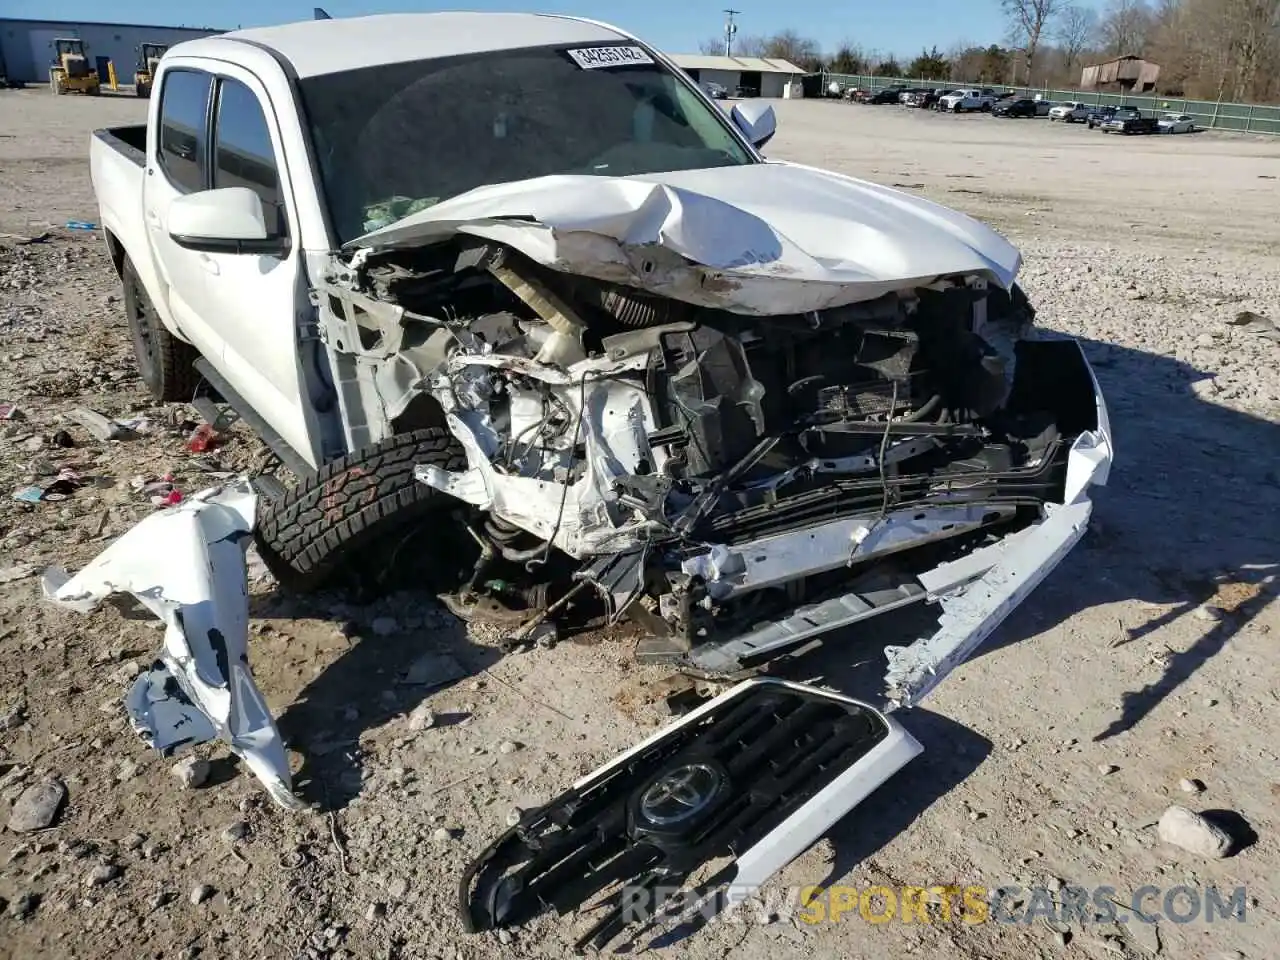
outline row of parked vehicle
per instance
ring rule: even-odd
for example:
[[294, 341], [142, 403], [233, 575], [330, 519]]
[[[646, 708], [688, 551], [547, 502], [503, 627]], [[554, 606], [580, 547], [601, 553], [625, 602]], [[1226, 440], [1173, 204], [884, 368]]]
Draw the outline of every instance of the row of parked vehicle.
[[1085, 123], [1091, 129], [1128, 134], [1186, 133], [1196, 130], [1193, 116], [1187, 114], [1165, 113], [1161, 115], [1145, 114], [1137, 107], [1129, 105], [1092, 105], [1078, 101], [1052, 102], [1046, 99], [1022, 96], [1012, 91], [999, 91], [992, 87], [958, 89], [892, 86], [873, 91], [856, 88], [840, 89], [827, 92], [854, 102], [875, 105], [893, 104], [955, 113], [972, 112], [988, 112], [997, 117], [1012, 118], [1048, 117], [1052, 121]]
[[1193, 115], [1168, 112], [1157, 116], [1143, 113], [1140, 109], [1132, 105], [1104, 106], [1069, 101], [1056, 104], [1048, 112], [1050, 120], [1068, 123], [1086, 123], [1089, 129], [1099, 129], [1106, 133], [1117, 132], [1125, 134], [1187, 133], [1194, 132], [1196, 128]]
[[919, 108], [927, 108], [950, 112], [965, 112], [988, 111], [1006, 96], [989, 87], [956, 89], [946, 88], [911, 87], [895, 85], [872, 91], [854, 87], [841, 89], [838, 84], [832, 84], [836, 89], [828, 92], [854, 102], [876, 105], [897, 104]]

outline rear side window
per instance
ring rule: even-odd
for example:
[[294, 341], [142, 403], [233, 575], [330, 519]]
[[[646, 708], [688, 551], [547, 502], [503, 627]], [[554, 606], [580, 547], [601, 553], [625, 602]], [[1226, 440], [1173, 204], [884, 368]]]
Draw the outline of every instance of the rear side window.
[[264, 112], [256, 95], [245, 85], [233, 79], [222, 79], [220, 88], [215, 126], [213, 188], [240, 186], [253, 190], [261, 199], [268, 229], [279, 235], [285, 223], [277, 166], [269, 129]]
[[161, 93], [159, 162], [171, 182], [185, 193], [203, 189], [202, 162], [206, 140], [207, 108], [211, 76], [200, 71], [184, 70], [171, 70], [166, 72]]

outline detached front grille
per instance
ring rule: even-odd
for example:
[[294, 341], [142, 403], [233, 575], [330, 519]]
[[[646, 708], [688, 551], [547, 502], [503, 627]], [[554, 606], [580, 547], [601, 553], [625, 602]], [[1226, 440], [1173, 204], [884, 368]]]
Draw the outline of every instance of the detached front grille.
[[[739, 856], [865, 755], [890, 733], [884, 718], [870, 709], [811, 690], [770, 682], [747, 685], [709, 711], [674, 728], [539, 809], [529, 812], [469, 867], [460, 890], [464, 922], [470, 931], [522, 924], [549, 906], [563, 915], [599, 897], [592, 907], [603, 915], [578, 943], [602, 946], [618, 935], [635, 916], [636, 890], [675, 889], [704, 863], [726, 855]], [[646, 900], [650, 913], [661, 904]]]

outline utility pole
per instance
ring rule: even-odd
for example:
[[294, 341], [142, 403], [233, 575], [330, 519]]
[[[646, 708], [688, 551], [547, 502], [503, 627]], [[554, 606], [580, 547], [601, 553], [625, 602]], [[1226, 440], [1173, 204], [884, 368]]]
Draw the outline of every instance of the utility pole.
[[732, 47], [733, 39], [737, 31], [737, 26], [733, 18], [742, 11], [735, 10], [726, 8], [724, 11], [727, 16], [724, 30], [725, 40], [725, 57], [732, 56]]

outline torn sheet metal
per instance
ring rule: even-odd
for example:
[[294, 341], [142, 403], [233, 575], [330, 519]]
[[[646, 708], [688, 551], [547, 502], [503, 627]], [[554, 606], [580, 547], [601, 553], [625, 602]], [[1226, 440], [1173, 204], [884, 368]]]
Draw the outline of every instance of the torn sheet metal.
[[413, 214], [351, 242], [350, 247], [380, 250], [435, 243], [463, 233], [502, 243], [553, 269], [646, 290], [698, 305], [761, 316], [802, 313], [868, 300], [907, 287], [930, 284], [940, 276], [980, 274], [1008, 289], [1022, 262], [1017, 249], [988, 226], [929, 201], [878, 185], [795, 164], [772, 162], [616, 178], [578, 175], [554, 176], [481, 187]]
[[[915, 706], [986, 640], [1008, 615], [1056, 568], [1085, 533], [1093, 505], [1089, 497], [1091, 487], [1106, 485], [1113, 457], [1110, 419], [1095, 375], [1085, 360], [1092, 381], [1096, 405], [1097, 429], [1080, 434], [1069, 453], [1064, 504], [1045, 504], [1045, 519], [995, 549], [965, 557], [965, 570], [933, 571], [932, 588], [948, 590], [935, 598], [942, 610], [939, 627], [933, 634], [906, 647], [885, 647], [888, 664], [886, 676], [887, 695], [891, 708]], [[991, 563], [977, 580], [968, 578], [983, 560]], [[953, 573], [949, 588], [942, 586]], [[928, 585], [931, 574], [920, 577]]]
[[163, 645], [156, 664], [138, 677], [125, 700], [134, 729], [152, 746], [166, 753], [217, 737], [226, 742], [264, 784], [275, 803], [289, 809], [301, 809], [304, 803], [293, 794], [287, 754], [265, 699], [254, 681], [248, 662], [248, 598], [245, 553], [254, 524], [256, 496], [247, 478], [195, 494], [184, 503], [149, 516], [118, 539], [74, 577], [55, 567], [45, 571], [45, 597], [62, 606], [88, 614], [110, 595], [127, 591], [166, 624]]

